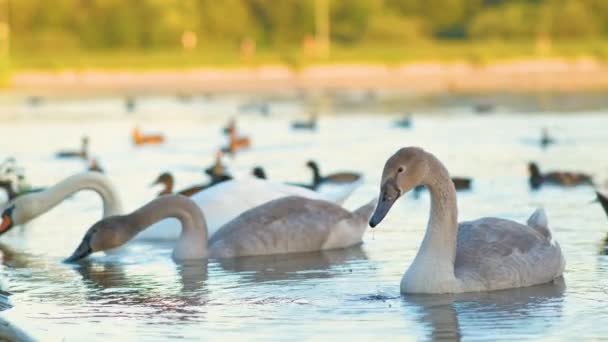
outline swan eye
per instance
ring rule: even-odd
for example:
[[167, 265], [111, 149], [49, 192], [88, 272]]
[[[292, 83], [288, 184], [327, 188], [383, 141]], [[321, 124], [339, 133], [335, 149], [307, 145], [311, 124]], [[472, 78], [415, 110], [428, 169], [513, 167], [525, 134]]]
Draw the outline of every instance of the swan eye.
[[399, 167], [397, 171], [398, 173], [402, 173], [404, 170], [404, 168], [403, 167]]

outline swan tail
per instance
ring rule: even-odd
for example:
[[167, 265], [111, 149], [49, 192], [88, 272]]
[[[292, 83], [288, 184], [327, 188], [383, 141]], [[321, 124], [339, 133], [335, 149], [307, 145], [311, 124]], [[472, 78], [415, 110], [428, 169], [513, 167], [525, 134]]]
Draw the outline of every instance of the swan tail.
[[548, 220], [545, 212], [543, 208], [536, 209], [527, 221], [527, 225], [532, 228], [539, 232], [540, 234], [544, 236], [549, 240], [551, 240], [552, 236], [551, 232], [548, 226]]

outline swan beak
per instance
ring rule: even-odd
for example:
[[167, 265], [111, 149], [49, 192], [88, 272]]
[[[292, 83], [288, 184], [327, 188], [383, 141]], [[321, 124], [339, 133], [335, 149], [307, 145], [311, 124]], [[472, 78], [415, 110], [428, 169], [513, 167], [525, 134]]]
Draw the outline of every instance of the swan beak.
[[88, 256], [93, 253], [93, 251], [88, 236], [85, 236], [80, 244], [70, 257], [66, 258], [64, 262], [69, 263], [73, 263], [78, 261]]
[[14, 223], [12, 218], [12, 214], [15, 207], [14, 205], [5, 210], [2, 215], [2, 220], [0, 224], [0, 234], [4, 233], [13, 227]]
[[378, 203], [372, 216], [369, 222], [370, 227], [374, 228], [376, 226], [381, 222], [390, 210], [392, 206], [400, 196], [400, 191], [395, 187], [390, 187], [385, 184], [382, 188], [378, 201]]
[[2, 217], [2, 221], [0, 224], [0, 233], [7, 231], [12, 225], [12, 220], [10, 216], [9, 215], [5, 215]]

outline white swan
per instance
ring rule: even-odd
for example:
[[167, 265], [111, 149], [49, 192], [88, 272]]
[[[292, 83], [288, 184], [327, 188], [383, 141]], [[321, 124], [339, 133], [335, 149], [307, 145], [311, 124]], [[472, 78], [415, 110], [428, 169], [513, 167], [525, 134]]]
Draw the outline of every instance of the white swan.
[[374, 227], [382, 220], [399, 197], [416, 186], [422, 184], [428, 187], [431, 197], [431, 211], [425, 236], [416, 257], [401, 280], [401, 293], [451, 293], [494, 290], [529, 286], [549, 282], [561, 276], [565, 266], [565, 261], [558, 243], [554, 241], [543, 210], [538, 210], [531, 216], [526, 225], [503, 219], [489, 217], [458, 224], [456, 194], [447, 169], [435, 156], [419, 148], [411, 147], [399, 149], [385, 164], [381, 184], [381, 191], [376, 210], [370, 221], [370, 226]]
[[[224, 182], [198, 193], [192, 198], [199, 206], [203, 210], [208, 213], [209, 236], [213, 235], [222, 225], [249, 209], [274, 199], [292, 195], [331, 201], [343, 201], [343, 196], [333, 197], [295, 186], [284, 185], [256, 179], [244, 179]], [[24, 224], [45, 213], [74, 193], [83, 190], [93, 190], [101, 196], [103, 203], [103, 217], [123, 214], [123, 208], [117, 192], [111, 181], [104, 175], [97, 172], [85, 172], [74, 175], [43, 191], [20, 196], [6, 205], [2, 215], [2, 223], [0, 223], [0, 235], [6, 232], [16, 225]], [[141, 239], [178, 239], [180, 232], [180, 226], [176, 220], [166, 220], [156, 224], [137, 237]]]
[[151, 225], [168, 217], [177, 218], [181, 224], [181, 233], [173, 252], [173, 258], [177, 260], [199, 259], [211, 257], [218, 258], [307, 252], [343, 248], [361, 243], [363, 234], [367, 226], [367, 222], [373, 210], [375, 200], [351, 213], [339, 206], [329, 202], [293, 196], [277, 199], [256, 207], [245, 212], [226, 224], [209, 239], [204, 215], [197, 204], [189, 198], [181, 195], [165, 195], [157, 198], [130, 214], [105, 218], [96, 223], [88, 230], [79, 246], [66, 261], [71, 262], [79, 260], [95, 252], [114, 249], [123, 245]]

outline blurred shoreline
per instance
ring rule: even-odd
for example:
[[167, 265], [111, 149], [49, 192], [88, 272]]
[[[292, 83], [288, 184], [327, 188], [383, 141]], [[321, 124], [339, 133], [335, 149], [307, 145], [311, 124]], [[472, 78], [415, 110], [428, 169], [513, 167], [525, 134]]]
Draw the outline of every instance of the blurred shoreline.
[[52, 72], [38, 71], [26, 71], [14, 73], [9, 89], [18, 92], [36, 91], [50, 94], [65, 92], [88, 93], [147, 93], [257, 91], [331, 89], [389, 89], [422, 93], [513, 92], [548, 91], [584, 91], [608, 89], [608, 65], [591, 58], [581, 58], [575, 61], [563, 59], [528, 59], [480, 65], [465, 63], [420, 63], [391, 66], [376, 64], [344, 64], [311, 66], [296, 70], [283, 66], [268, 66], [234, 69], [205, 68], [174, 71], [129, 71], [101, 70]]

